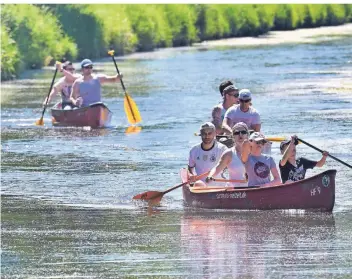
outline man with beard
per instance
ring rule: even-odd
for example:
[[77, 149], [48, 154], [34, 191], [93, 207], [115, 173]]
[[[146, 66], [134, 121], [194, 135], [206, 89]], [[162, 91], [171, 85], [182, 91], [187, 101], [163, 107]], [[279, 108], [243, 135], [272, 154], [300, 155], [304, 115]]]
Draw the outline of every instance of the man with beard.
[[[194, 179], [195, 176], [208, 172], [217, 164], [223, 152], [227, 150], [226, 146], [216, 141], [216, 128], [211, 122], [207, 122], [200, 126], [200, 133], [202, 142], [192, 147], [190, 151], [188, 168], [190, 176], [189, 178], [191, 182], [195, 182]], [[204, 183], [206, 176], [204, 178], [196, 182], [195, 186], [201, 187], [205, 187], [207, 185]], [[214, 178], [221, 178], [220, 174]]]

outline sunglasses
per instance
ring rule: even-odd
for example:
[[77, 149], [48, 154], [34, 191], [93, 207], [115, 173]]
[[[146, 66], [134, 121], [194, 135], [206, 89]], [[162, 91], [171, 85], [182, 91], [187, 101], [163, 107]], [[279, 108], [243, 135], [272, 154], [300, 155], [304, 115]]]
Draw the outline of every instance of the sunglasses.
[[76, 69], [74, 68], [68, 68], [65, 70], [70, 71], [74, 71]]
[[251, 99], [247, 100], [241, 100], [241, 99], [238, 101], [245, 103], [247, 103], [251, 101]]
[[[259, 145], [262, 144], [264, 145], [267, 141], [265, 140], [261, 140], [259, 141], [255, 141], [255, 143]], [[252, 142], [255, 140], [252, 139], [248, 141]]]
[[239, 96], [239, 94], [238, 93], [232, 94], [226, 93], [227, 95], [236, 97], [237, 99]]
[[243, 130], [241, 131], [236, 131], [232, 133], [235, 135], [239, 135], [240, 134], [244, 135], [247, 134], [247, 131]]
[[93, 66], [89, 65], [91, 66], [85, 66], [82, 68], [87, 69], [93, 69]]

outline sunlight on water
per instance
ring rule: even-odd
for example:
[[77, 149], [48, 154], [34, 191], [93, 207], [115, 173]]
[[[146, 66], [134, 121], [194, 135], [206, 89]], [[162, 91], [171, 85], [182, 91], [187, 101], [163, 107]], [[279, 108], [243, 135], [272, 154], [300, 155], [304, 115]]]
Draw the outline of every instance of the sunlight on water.
[[[260, 111], [263, 134], [288, 138], [293, 134], [351, 164], [352, 125], [352, 68], [350, 53], [351, 38], [347, 37], [332, 43], [323, 42], [311, 44], [271, 45], [235, 48], [200, 45], [195, 48], [181, 48], [134, 54], [117, 60], [124, 77], [124, 83], [138, 106], [143, 119], [141, 130], [136, 133], [125, 133], [129, 126], [123, 107], [124, 94], [120, 84], [103, 87], [103, 99], [113, 114], [112, 126], [105, 129], [92, 129], [88, 127], [52, 127], [49, 108], [45, 114], [43, 127], [33, 124], [41, 117], [43, 100], [47, 94], [53, 72], [51, 68], [25, 73], [24, 79], [3, 83], [1, 97], [1, 132], [2, 258], [2, 272], [7, 279], [20, 275], [27, 278], [167, 278], [242, 278], [346, 278], [351, 274], [352, 174], [350, 169], [329, 157], [325, 166], [307, 171], [307, 177], [329, 169], [337, 169], [334, 214], [313, 213], [300, 210], [270, 211], [200, 210], [184, 207], [181, 188], [171, 192], [163, 197], [159, 206], [149, 207], [145, 202], [131, 201], [134, 195], [150, 190], [163, 191], [180, 183], [179, 169], [186, 166], [190, 148], [201, 140], [195, 135], [201, 123], [210, 119], [211, 109], [220, 99], [218, 84], [225, 79], [235, 80], [238, 87], [251, 89], [253, 96], [253, 106]], [[297, 146], [297, 154], [318, 161], [321, 157], [320, 153], [302, 143]], [[114, 66], [110, 60], [104, 59], [96, 63], [95, 71], [114, 74]], [[278, 143], [273, 142], [270, 152], [277, 165], [281, 157]]]

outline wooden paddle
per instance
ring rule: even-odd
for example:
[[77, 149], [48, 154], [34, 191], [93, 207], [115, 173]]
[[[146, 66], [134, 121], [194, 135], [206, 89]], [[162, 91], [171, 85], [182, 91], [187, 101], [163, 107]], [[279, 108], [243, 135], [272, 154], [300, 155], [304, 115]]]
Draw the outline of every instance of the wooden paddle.
[[[44, 115], [47, 105], [49, 98], [50, 92], [51, 94], [52, 89], [56, 76], [58, 70], [56, 67], [55, 71], [50, 87], [46, 100], [46, 102], [42, 112], [42, 114], [40, 119], [36, 120], [35, 125], [39, 126], [43, 126], [44, 125], [44, 121], [43, 119]], [[59, 63], [61, 62], [57, 62], [55, 63]]]
[[[124, 103], [124, 107], [129, 123], [134, 124], [138, 123], [142, 121], [138, 108], [135, 102], [129, 95], [127, 92], [123, 82], [122, 77], [120, 77], [120, 81], [125, 94]], [[115, 66], [117, 72], [120, 76], [120, 74], [116, 61], [114, 57], [114, 50], [111, 50], [107, 53], [111, 56]]]
[[[316, 150], [322, 153], [323, 153], [323, 150], [320, 149], [303, 140], [299, 138], [297, 138], [297, 140]], [[328, 154], [328, 156], [337, 161], [350, 168], [352, 168], [352, 166], [345, 162], [337, 158], [330, 154]]]
[[[148, 191], [134, 196], [133, 199], [138, 199], [142, 200], [151, 201], [153, 204], [158, 203], [159, 203], [163, 196], [163, 195], [183, 186], [189, 183], [189, 181], [186, 181], [186, 182], [179, 184], [168, 189], [162, 192], [156, 191]], [[205, 172], [207, 173], [204, 173], [195, 177], [195, 181], [200, 179], [206, 176], [209, 172]]]

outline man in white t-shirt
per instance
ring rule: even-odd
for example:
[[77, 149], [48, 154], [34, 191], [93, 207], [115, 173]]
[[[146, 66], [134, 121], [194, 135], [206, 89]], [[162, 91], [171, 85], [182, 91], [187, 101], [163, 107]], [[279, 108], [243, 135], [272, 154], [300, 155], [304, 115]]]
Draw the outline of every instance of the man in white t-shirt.
[[[206, 122], [200, 127], [200, 131], [202, 143], [196, 145], [190, 150], [188, 168], [190, 175], [190, 181], [194, 182], [194, 176], [202, 174], [211, 170], [218, 162], [220, 158], [223, 153], [228, 148], [226, 146], [220, 143], [215, 139], [216, 135], [216, 130], [215, 125], [210, 122]], [[194, 186], [206, 186], [204, 182], [206, 178], [206, 174], [201, 180], [196, 182]], [[221, 178], [221, 174], [219, 174], [217, 178]]]
[[251, 106], [251, 92], [247, 89], [242, 89], [239, 93], [239, 97], [240, 105], [235, 105], [229, 108], [225, 114], [224, 119], [222, 125], [223, 131], [227, 134], [232, 134], [232, 128], [235, 124], [239, 122], [243, 122], [247, 124], [248, 128], [260, 133], [261, 125], [260, 116], [257, 110]]

